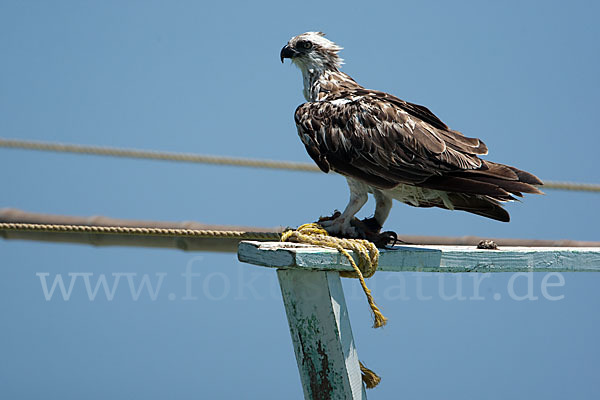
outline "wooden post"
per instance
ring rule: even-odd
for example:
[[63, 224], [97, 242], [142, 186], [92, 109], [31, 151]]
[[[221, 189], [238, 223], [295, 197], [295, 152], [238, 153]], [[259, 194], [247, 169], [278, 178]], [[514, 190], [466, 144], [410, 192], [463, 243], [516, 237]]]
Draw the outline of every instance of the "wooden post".
[[304, 392], [304, 397], [311, 400], [346, 399], [366, 399], [365, 389], [362, 380], [357, 353], [354, 342], [339, 272], [288, 270], [281, 269], [277, 271], [293, 344]]
[[[273, 242], [248, 242], [241, 242], [238, 248], [238, 259], [244, 262], [278, 269], [278, 275], [303, 388], [305, 399], [367, 399], [362, 383], [360, 369], [338, 271], [353, 271], [347, 260], [335, 250], [305, 244]], [[511, 272], [534, 271], [552, 272], [563, 271], [600, 271], [600, 248], [546, 248], [504, 247], [499, 250], [484, 250], [469, 246], [398, 246], [380, 252], [379, 269], [383, 271], [474, 272]]]

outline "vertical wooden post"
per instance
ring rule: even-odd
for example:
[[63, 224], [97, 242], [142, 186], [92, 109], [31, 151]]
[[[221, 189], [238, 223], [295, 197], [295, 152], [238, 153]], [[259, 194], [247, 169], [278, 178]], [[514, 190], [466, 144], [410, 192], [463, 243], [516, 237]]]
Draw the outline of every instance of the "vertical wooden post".
[[340, 277], [338, 272], [287, 270], [280, 269], [277, 271], [304, 393], [305, 399], [315, 400], [320, 399], [366, 399], [365, 389], [362, 380], [357, 353], [354, 342]]

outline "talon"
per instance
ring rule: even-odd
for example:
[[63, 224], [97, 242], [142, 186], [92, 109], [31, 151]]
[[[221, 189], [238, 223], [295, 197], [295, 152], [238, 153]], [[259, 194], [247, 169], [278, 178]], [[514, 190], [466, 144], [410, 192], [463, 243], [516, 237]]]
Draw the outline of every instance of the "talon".
[[379, 240], [375, 242], [373, 243], [375, 243], [377, 247], [386, 248], [391, 248], [397, 243], [402, 241], [398, 239], [397, 233], [393, 231], [384, 231], [386, 232], [382, 232], [379, 236]]
[[391, 231], [380, 232], [381, 226], [375, 218], [367, 218], [360, 220], [354, 218], [351, 224], [355, 227], [358, 232], [358, 238], [366, 239], [372, 242], [379, 248], [388, 248], [388, 246], [394, 246], [396, 243], [401, 242], [395, 232]]

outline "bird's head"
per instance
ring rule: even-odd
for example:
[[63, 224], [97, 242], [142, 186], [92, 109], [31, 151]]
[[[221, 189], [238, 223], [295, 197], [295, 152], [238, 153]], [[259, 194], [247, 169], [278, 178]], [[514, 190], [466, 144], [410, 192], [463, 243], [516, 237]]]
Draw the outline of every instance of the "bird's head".
[[298, 66], [304, 72], [330, 70], [338, 70], [344, 61], [338, 56], [338, 52], [343, 48], [324, 37], [326, 35], [321, 32], [307, 32], [290, 39], [288, 43], [282, 48], [280, 55], [282, 64], [285, 58], [290, 58], [292, 62]]

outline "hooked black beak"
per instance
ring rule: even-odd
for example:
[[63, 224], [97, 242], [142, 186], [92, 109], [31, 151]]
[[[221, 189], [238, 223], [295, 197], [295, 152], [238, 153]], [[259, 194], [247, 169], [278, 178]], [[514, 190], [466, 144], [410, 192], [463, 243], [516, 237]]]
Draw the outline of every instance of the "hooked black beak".
[[281, 62], [283, 63], [285, 58], [292, 58], [298, 55], [300, 53], [288, 45], [287, 45], [282, 48], [282, 49], [280, 53]]

